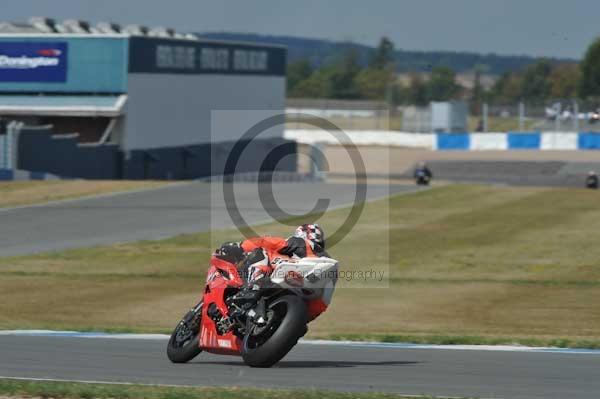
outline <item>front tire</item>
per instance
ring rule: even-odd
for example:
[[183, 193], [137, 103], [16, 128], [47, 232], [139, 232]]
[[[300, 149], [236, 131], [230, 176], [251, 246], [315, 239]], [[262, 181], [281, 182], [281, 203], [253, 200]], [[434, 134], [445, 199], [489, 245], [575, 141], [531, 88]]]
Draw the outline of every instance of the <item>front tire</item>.
[[174, 330], [169, 340], [167, 347], [167, 355], [170, 361], [174, 363], [186, 363], [199, 355], [202, 351], [199, 346], [200, 325], [202, 308], [202, 303], [200, 303], [186, 314]]
[[294, 295], [287, 295], [276, 300], [268, 306], [270, 315], [266, 328], [256, 334], [256, 327], [251, 327], [244, 337], [242, 352], [242, 357], [245, 363], [252, 367], [256, 367], [267, 368], [272, 366], [282, 359], [297, 343], [298, 339], [304, 335], [307, 331], [308, 316], [305, 303], [298, 297]]

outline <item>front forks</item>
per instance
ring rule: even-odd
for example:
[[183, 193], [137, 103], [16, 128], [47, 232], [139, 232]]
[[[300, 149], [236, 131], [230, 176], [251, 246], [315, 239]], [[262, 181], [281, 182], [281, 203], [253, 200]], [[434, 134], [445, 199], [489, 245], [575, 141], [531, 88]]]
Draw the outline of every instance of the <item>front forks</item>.
[[266, 307], [265, 298], [261, 297], [258, 301], [256, 306], [247, 312], [247, 316], [257, 325], [262, 326], [266, 324]]

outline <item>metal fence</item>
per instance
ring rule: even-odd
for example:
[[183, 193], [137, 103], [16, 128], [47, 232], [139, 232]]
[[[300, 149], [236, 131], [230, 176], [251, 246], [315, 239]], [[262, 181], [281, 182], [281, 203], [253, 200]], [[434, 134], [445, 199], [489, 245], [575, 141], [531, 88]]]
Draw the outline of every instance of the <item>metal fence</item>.
[[385, 102], [372, 101], [335, 100], [321, 99], [288, 99], [286, 107], [286, 111], [288, 114], [288, 120], [287, 127], [291, 129], [317, 129], [318, 127], [305, 123], [318, 118], [324, 118], [333, 123], [340, 128], [348, 130], [387, 130], [400, 128], [400, 120], [394, 121], [393, 119], [396, 114]]
[[[525, 102], [508, 104], [498, 103], [486, 103], [479, 106], [471, 106], [471, 112], [468, 118], [467, 131], [472, 132], [600, 132], [600, 103], [569, 99], [558, 99], [540, 103]], [[430, 107], [418, 107], [412, 106], [390, 107], [384, 102], [372, 101], [357, 101], [306, 99], [288, 99], [286, 110], [289, 114], [287, 125], [288, 129], [317, 129], [317, 127], [305, 123], [313, 116], [327, 119], [343, 129], [350, 130], [387, 130], [420, 133], [428, 133], [432, 131]], [[303, 117], [296, 116], [304, 113]]]
[[403, 132], [424, 133], [431, 133], [433, 129], [432, 126], [432, 118], [431, 109], [427, 107], [408, 106], [403, 108], [401, 124]]
[[499, 132], [510, 131], [519, 132], [532, 131], [555, 132], [591, 132], [600, 131], [600, 120], [598, 104], [574, 99], [556, 99], [542, 104], [521, 102], [514, 104], [483, 104], [478, 115], [473, 117], [473, 131], [490, 132]]

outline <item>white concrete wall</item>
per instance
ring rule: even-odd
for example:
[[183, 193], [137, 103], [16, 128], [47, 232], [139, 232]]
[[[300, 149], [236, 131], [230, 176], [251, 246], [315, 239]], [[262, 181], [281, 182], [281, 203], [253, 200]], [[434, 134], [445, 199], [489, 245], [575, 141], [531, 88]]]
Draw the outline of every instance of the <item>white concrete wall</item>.
[[471, 136], [471, 150], [506, 150], [508, 147], [508, 145], [505, 133], [473, 133]]
[[552, 133], [545, 133], [541, 135], [541, 150], [578, 150], [578, 134], [570, 132], [554, 132]]
[[[282, 114], [285, 109], [285, 77], [204, 74], [200, 75], [170, 74], [129, 74], [128, 102], [124, 133], [121, 142], [122, 148], [127, 150], [171, 147], [236, 140], [249, 128], [270, 112], [263, 113], [247, 112], [251, 110], [271, 110]], [[211, 110], [238, 110], [246, 112], [226, 113], [227, 117], [218, 117], [218, 123], [214, 123], [215, 129], [211, 132]], [[283, 137], [284, 125], [271, 130], [261, 137], [274, 136]]]
[[387, 131], [363, 130], [365, 131], [344, 130], [343, 133], [312, 129], [287, 129], [284, 134], [285, 139], [296, 141], [301, 144], [308, 144], [323, 143], [331, 145], [341, 145], [351, 143], [357, 145], [370, 145], [393, 146], [416, 148], [425, 148], [432, 149], [435, 145], [435, 134], [406, 133], [393, 131]]

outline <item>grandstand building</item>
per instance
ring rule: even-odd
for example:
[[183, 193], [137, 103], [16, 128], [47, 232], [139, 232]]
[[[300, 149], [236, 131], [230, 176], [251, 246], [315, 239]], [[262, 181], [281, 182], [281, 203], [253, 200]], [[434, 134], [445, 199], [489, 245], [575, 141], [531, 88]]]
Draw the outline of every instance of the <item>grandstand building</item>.
[[[123, 28], [109, 22], [93, 26], [81, 21], [68, 20], [60, 24], [46, 18], [33, 18], [28, 24], [0, 23], [0, 112], [1, 126], [18, 126], [18, 140], [14, 139], [15, 168], [72, 177], [107, 179], [120, 178], [148, 178], [169, 179], [196, 178], [224, 172], [214, 167], [225, 162], [216, 158], [230, 156], [233, 145], [249, 127], [258, 122], [256, 109], [283, 114], [285, 107], [285, 90], [286, 48], [276, 46], [203, 40], [191, 35], [179, 34], [168, 28], [151, 29], [134, 25]], [[283, 139], [283, 126], [271, 128], [246, 148], [244, 167], [249, 171], [259, 168], [267, 153], [278, 151], [288, 162], [278, 162], [278, 168], [295, 169], [294, 159], [283, 155], [295, 154], [294, 144]], [[239, 110], [233, 121], [214, 123], [211, 112], [218, 110]]]

